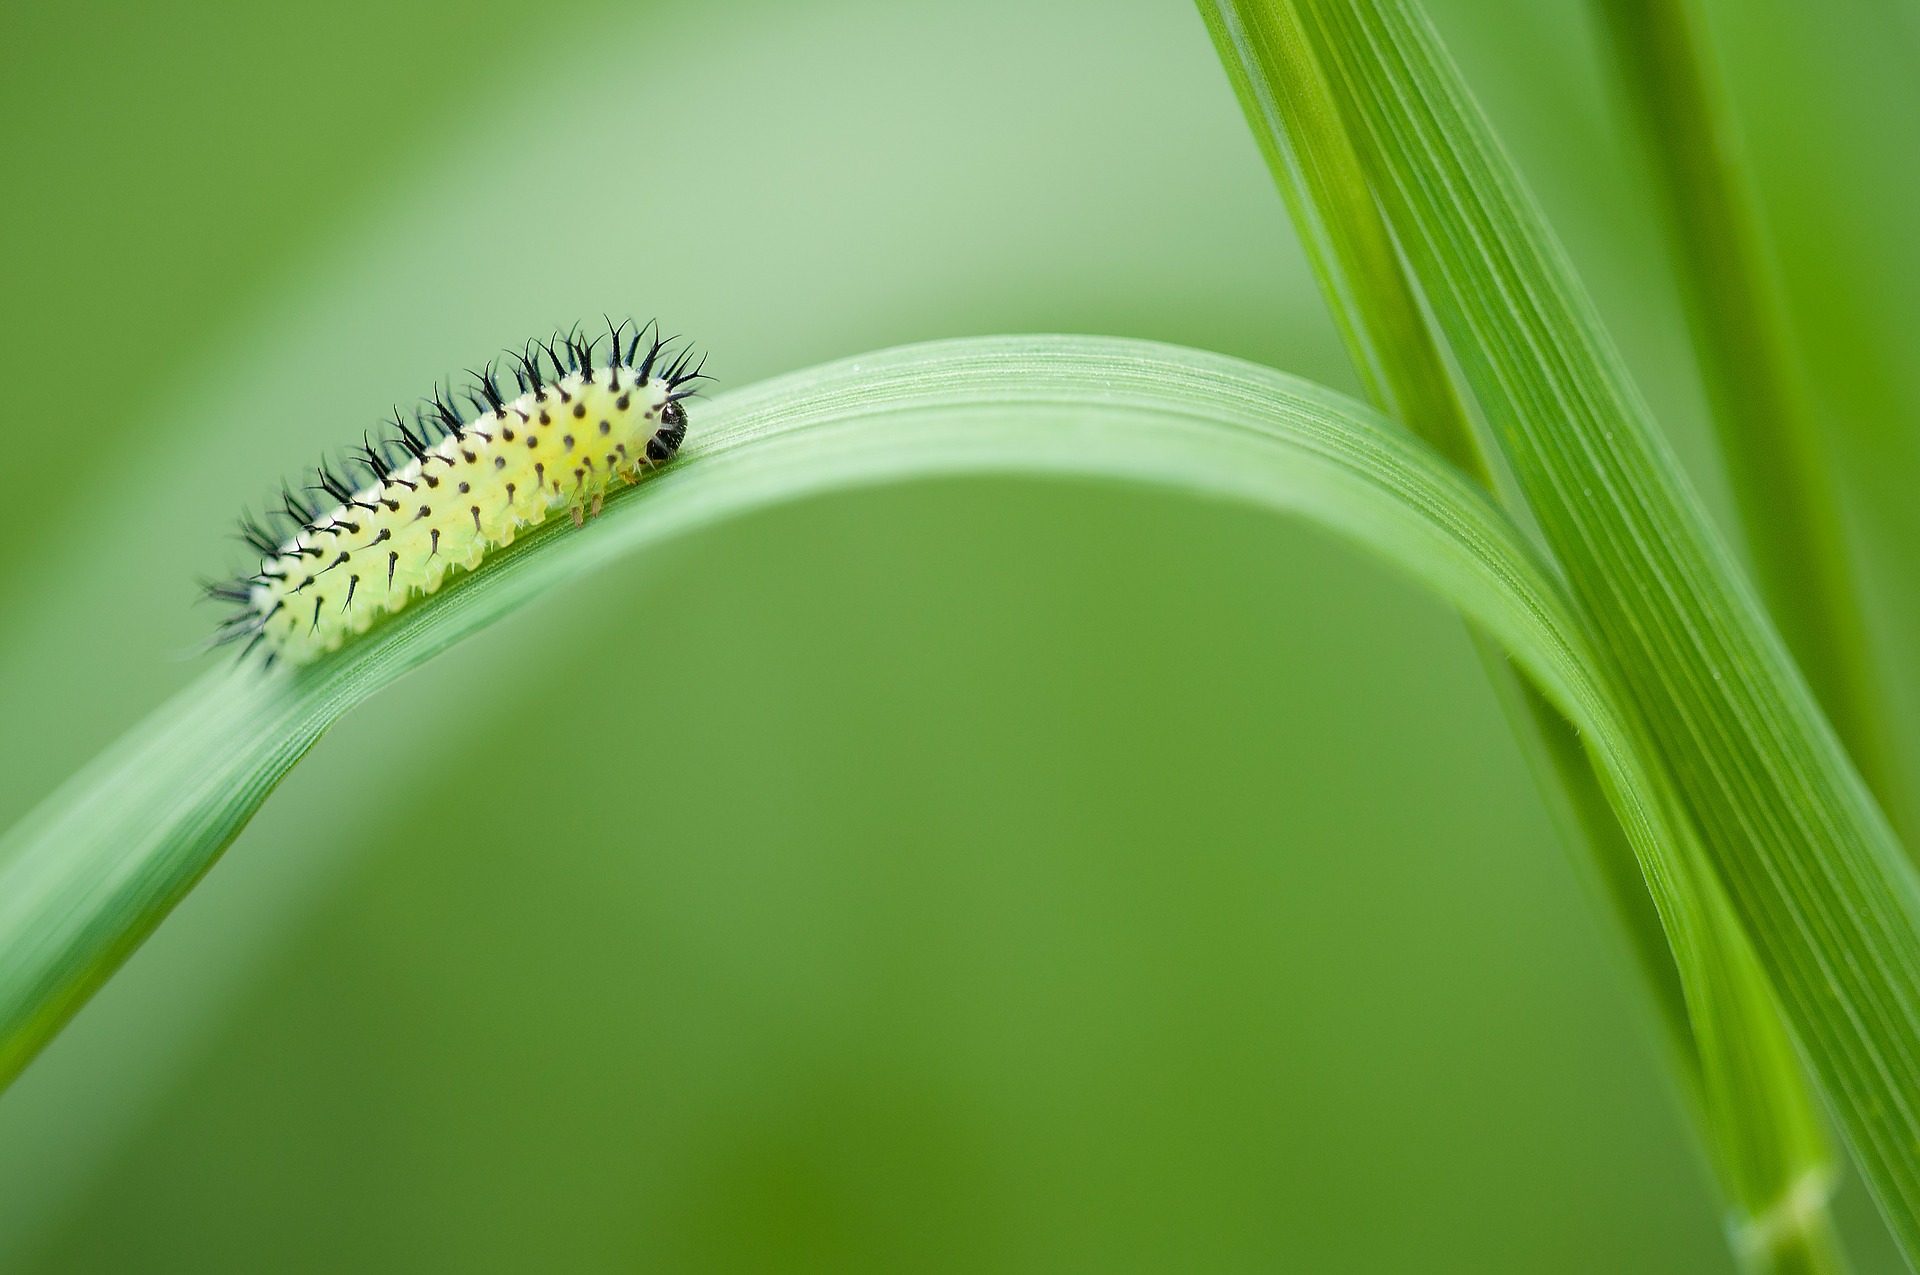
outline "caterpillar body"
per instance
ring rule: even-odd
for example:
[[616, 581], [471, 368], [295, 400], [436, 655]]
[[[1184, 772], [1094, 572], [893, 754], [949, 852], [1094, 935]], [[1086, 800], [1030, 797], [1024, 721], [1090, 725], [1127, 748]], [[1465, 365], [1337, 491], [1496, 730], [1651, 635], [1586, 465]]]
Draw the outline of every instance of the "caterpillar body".
[[[281, 486], [279, 507], [263, 519], [242, 515], [240, 538], [262, 557], [258, 570], [205, 586], [207, 595], [236, 608], [213, 634], [212, 645], [244, 641], [246, 653], [263, 648], [267, 663], [303, 664], [335, 648], [416, 597], [435, 592], [451, 570], [475, 568], [487, 554], [512, 542], [519, 530], [569, 511], [576, 525], [597, 514], [610, 487], [634, 482], [673, 459], [686, 433], [685, 401], [704, 377], [688, 345], [675, 354], [655, 324], [627, 335], [625, 324], [610, 327], [611, 348], [597, 365], [596, 340], [565, 333], [508, 356], [507, 368], [518, 384], [518, 397], [505, 398], [493, 363], [472, 374], [473, 384], [460, 395], [437, 387], [409, 424], [397, 410], [381, 438], [367, 434], [339, 467], [324, 459], [304, 492]], [[464, 398], [472, 416], [455, 407]]]

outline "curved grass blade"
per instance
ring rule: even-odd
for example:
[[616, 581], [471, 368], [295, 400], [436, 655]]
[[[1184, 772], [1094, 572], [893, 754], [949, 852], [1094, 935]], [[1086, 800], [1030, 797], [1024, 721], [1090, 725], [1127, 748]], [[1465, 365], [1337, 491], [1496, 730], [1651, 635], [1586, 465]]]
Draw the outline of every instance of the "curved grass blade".
[[563, 520], [524, 537], [476, 573], [458, 578], [335, 655], [292, 673], [225, 667], [209, 673], [44, 803], [0, 844], [0, 1075], [14, 1076], [220, 855], [280, 778], [340, 714], [385, 684], [550, 589], [648, 545], [751, 511], [836, 490], [942, 475], [1009, 472], [1167, 488], [1301, 516], [1372, 550], [1457, 606], [1500, 643], [1577, 726], [1635, 843], [1656, 866], [1656, 893], [1684, 902], [1700, 897], [1669, 804], [1597, 680], [1581, 625], [1524, 537], [1480, 489], [1420, 442], [1361, 405], [1276, 372], [1211, 354], [1122, 340], [1040, 337], [983, 339], [910, 347], [812, 370], [721, 397], [705, 409], [679, 463], [641, 488], [618, 493], [600, 520], [577, 532]]
[[1586, 620], [1684, 801], [1824, 1095], [1909, 1261], [1920, 1258], [1920, 881], [1656, 428], [1563, 253], [1424, 16], [1406, 0], [1311, 0], [1302, 7], [1384, 210]]

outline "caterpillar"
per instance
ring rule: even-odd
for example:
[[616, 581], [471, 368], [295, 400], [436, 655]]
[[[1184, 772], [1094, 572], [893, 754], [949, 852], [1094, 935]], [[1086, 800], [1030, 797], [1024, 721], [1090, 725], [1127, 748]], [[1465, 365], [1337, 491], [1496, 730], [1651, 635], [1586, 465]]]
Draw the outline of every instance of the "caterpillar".
[[473, 569], [493, 550], [511, 544], [520, 529], [569, 511], [576, 526], [599, 514], [609, 489], [638, 480], [674, 459], [687, 430], [684, 402], [706, 378], [689, 342], [675, 352], [656, 324], [633, 329], [610, 323], [604, 366], [596, 366], [598, 338], [582, 339], [576, 329], [507, 353], [506, 365], [519, 387], [518, 397], [506, 398], [494, 361], [470, 373], [472, 384], [459, 393], [437, 385], [408, 421], [397, 408], [377, 438], [370, 430], [342, 461], [324, 458], [302, 491], [281, 483], [276, 504], [261, 518], [242, 512], [238, 537], [260, 557], [258, 570], [202, 585], [206, 596], [235, 608], [216, 628], [208, 646], [244, 642], [242, 657], [263, 648], [265, 663], [305, 664], [368, 629], [377, 620], [438, 589], [450, 571]]

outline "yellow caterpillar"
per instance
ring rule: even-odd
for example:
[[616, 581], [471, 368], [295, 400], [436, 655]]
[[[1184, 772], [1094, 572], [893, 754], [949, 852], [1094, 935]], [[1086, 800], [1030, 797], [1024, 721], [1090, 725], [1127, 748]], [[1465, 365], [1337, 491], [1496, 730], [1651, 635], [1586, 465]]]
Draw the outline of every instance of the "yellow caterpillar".
[[265, 522], [243, 515], [240, 534], [263, 558], [257, 571], [205, 586], [208, 595], [238, 608], [214, 633], [214, 644], [245, 641], [247, 651], [264, 648], [268, 662], [306, 663], [367, 629], [377, 618], [437, 589], [450, 569], [471, 569], [496, 547], [510, 545], [518, 530], [568, 510], [577, 525], [599, 512], [608, 487], [635, 480], [673, 459], [686, 433], [684, 401], [702, 375], [687, 346], [674, 356], [654, 326], [626, 337], [624, 324], [614, 328], [603, 366], [595, 367], [595, 341], [565, 334], [509, 357], [519, 396], [505, 399], [492, 365], [477, 373], [465, 397], [478, 414], [466, 419], [437, 388], [410, 426], [395, 412], [392, 435], [377, 441], [366, 435], [347, 463], [364, 471], [367, 481], [356, 488], [323, 461], [308, 492], [324, 494], [324, 502], [282, 486], [280, 507]]

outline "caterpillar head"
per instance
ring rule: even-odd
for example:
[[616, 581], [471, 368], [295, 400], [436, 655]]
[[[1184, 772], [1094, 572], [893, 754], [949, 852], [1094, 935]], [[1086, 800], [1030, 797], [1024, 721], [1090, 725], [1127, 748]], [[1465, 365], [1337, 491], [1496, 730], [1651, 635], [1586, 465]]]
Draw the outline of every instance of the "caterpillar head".
[[649, 461], [656, 465], [663, 464], [674, 457], [685, 436], [687, 425], [686, 415], [681, 401], [671, 399], [660, 411], [661, 424], [646, 444], [646, 453]]

